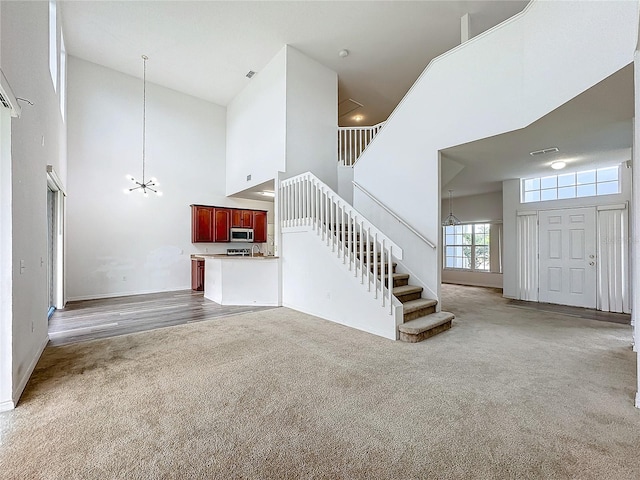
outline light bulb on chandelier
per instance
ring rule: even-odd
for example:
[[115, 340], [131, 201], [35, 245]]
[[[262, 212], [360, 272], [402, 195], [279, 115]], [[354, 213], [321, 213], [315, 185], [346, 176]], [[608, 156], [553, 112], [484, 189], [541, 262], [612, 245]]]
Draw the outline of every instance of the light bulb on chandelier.
[[144, 197], [148, 197], [148, 190], [159, 196], [162, 196], [162, 192], [157, 189], [159, 184], [156, 178], [152, 176], [149, 180], [145, 180], [146, 148], [146, 63], [148, 59], [147, 55], [142, 55], [143, 63], [143, 106], [142, 139], [142, 180], [140, 181], [136, 180], [132, 175], [128, 174], [125, 177], [135, 185], [131, 188], [125, 188], [123, 193], [128, 194], [135, 190], [139, 190], [143, 193]]

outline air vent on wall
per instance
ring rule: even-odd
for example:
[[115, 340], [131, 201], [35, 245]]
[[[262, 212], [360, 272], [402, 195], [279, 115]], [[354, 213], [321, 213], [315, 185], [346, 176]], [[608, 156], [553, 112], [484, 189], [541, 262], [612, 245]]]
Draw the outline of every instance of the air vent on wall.
[[533, 156], [545, 155], [546, 154], [555, 153], [559, 151], [558, 147], [551, 147], [547, 148], [530, 152], [530, 155]]

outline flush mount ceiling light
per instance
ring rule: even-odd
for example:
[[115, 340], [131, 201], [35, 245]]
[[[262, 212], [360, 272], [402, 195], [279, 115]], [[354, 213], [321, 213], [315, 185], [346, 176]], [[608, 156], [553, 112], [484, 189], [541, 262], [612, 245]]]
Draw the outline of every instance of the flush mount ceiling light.
[[357, 122], [359, 122], [363, 120], [365, 118], [361, 115], [357, 115], [353, 117], [353, 120]]
[[259, 191], [261, 192], [257, 192], [261, 195], [271, 197], [275, 197], [275, 192], [271, 191]]
[[452, 213], [452, 190], [449, 190], [449, 214], [444, 220], [442, 223], [443, 226], [451, 226], [458, 225], [461, 223], [459, 219]]
[[536, 156], [549, 154], [558, 152], [559, 151], [558, 147], [549, 147], [547, 148], [538, 150], [528, 153], [532, 156]]
[[562, 161], [555, 161], [550, 164], [551, 168], [555, 170], [559, 170], [565, 168], [566, 166], [566, 162]]
[[349, 54], [350, 52], [346, 49], [342, 49], [344, 50], [340, 50], [339, 53], [338, 53], [341, 58], [344, 58], [350, 55]]
[[138, 181], [131, 175], [127, 174], [126, 178], [136, 185], [128, 189], [124, 189], [124, 193], [128, 194], [135, 190], [140, 190], [146, 198], [149, 190], [159, 196], [163, 193], [157, 190], [158, 185], [159, 185], [155, 177], [151, 177], [149, 180], [145, 180], [146, 146], [146, 63], [148, 59], [147, 55], [142, 55], [143, 63], [143, 110], [142, 133], [142, 180]]

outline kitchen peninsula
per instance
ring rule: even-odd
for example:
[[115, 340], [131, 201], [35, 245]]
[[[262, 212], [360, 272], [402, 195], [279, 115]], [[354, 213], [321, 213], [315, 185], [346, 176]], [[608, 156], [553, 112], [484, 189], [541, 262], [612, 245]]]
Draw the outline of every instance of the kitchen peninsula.
[[204, 297], [222, 305], [280, 306], [280, 257], [268, 256], [233, 256], [221, 254], [196, 254], [191, 257], [205, 259], [204, 277]]

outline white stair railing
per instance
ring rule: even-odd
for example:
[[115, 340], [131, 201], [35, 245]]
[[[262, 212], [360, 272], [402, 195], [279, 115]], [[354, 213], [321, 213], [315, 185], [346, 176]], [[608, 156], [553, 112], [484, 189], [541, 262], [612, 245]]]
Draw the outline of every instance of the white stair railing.
[[[375, 298], [380, 300], [381, 306], [389, 308], [389, 314], [393, 314], [393, 258], [400, 260], [404, 257], [402, 249], [374, 226], [329, 187], [312, 174], [308, 172], [303, 174], [281, 181], [279, 195], [281, 225], [283, 230], [304, 227], [312, 229], [321, 239], [342, 261], [345, 266]], [[385, 287], [385, 272], [387, 276], [389, 288]], [[378, 272], [382, 273], [378, 279]]]
[[380, 129], [384, 126], [385, 122], [381, 122], [373, 126], [355, 127], [338, 127], [338, 159], [341, 164], [345, 166], [353, 166], [366, 148], [371, 142]]

